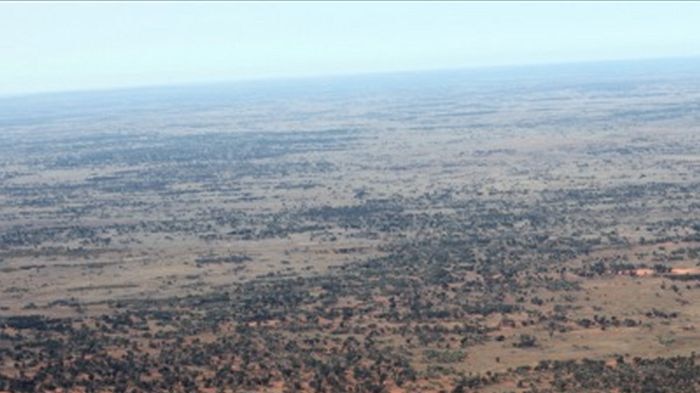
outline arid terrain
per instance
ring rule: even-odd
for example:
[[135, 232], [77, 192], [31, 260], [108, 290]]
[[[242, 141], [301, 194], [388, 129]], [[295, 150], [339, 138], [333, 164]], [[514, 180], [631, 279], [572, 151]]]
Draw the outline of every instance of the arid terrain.
[[700, 61], [679, 60], [380, 75], [44, 95], [0, 99], [0, 392], [574, 392], [700, 392], [700, 229]]

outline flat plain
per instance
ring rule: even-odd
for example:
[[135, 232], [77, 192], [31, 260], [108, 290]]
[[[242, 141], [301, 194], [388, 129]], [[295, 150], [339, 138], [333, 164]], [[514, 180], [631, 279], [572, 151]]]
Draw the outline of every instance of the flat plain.
[[43, 95], [0, 99], [0, 392], [694, 392], [700, 389], [700, 371], [695, 352], [700, 346], [700, 70], [698, 61], [680, 60], [381, 75]]

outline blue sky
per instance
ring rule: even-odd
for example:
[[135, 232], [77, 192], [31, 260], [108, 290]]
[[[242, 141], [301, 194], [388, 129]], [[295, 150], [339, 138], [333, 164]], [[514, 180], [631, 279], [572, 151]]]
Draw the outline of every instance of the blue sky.
[[256, 2], [244, 3], [126, 2], [4, 3], [0, 4], [0, 96], [36, 92], [223, 81], [277, 77], [302, 77], [318, 75], [547, 63], [666, 57], [692, 57], [700, 55], [700, 2], [580, 2], [568, 3], [546, 2], [446, 2], [442, 3], [400, 2]]

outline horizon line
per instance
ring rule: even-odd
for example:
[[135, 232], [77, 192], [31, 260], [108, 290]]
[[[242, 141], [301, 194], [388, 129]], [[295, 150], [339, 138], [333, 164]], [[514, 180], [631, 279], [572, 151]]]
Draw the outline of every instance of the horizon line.
[[309, 81], [327, 79], [339, 79], [357, 77], [364, 77], [449, 72], [520, 69], [548, 67], [621, 63], [680, 61], [700, 61], [700, 54], [683, 56], [646, 57], [566, 61], [519, 63], [429, 68], [348, 72], [326, 73], [311, 75], [265, 76], [235, 79], [236, 78], [205, 81], [186, 81], [169, 83], [140, 84], [116, 86], [94, 87], [71, 89], [54, 89], [15, 93], [0, 93], [0, 100], [7, 100], [28, 98], [44, 96], [99, 93], [156, 89], [205, 87], [209, 86], [253, 84], [271, 82]]

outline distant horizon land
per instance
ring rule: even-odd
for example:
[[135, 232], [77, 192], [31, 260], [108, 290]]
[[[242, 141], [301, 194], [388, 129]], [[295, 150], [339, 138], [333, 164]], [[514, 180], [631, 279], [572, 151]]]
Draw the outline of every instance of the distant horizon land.
[[128, 84], [116, 86], [92, 87], [73, 89], [51, 89], [17, 93], [0, 93], [0, 100], [9, 100], [60, 95], [69, 95], [92, 94], [146, 90], [160, 90], [231, 86], [247, 86], [274, 83], [293, 83], [307, 81], [336, 81], [345, 79], [399, 76], [437, 74], [445, 73], [494, 72], [557, 68], [564, 69], [580, 66], [613, 65], [658, 64], [700, 62], [700, 55], [685, 56], [629, 58], [598, 60], [521, 63], [421, 69], [408, 69], [402, 70], [346, 72], [310, 75], [281, 76], [251, 77], [251, 78], [191, 81], [181, 81], [170, 83], [142, 84]]

